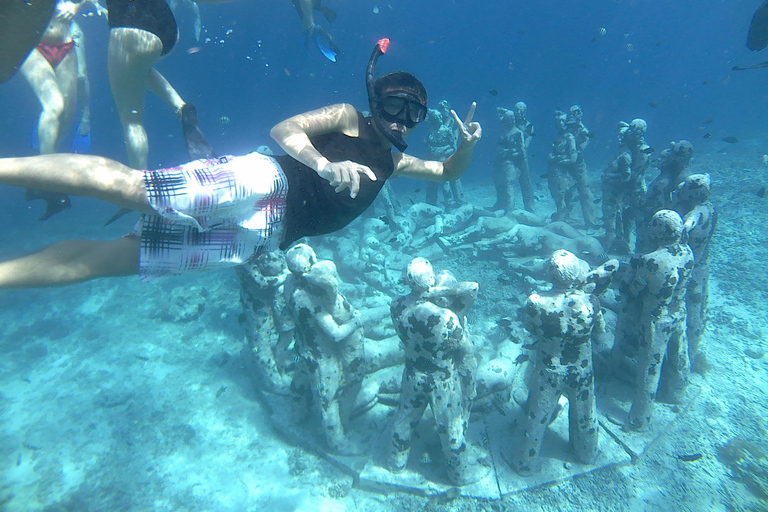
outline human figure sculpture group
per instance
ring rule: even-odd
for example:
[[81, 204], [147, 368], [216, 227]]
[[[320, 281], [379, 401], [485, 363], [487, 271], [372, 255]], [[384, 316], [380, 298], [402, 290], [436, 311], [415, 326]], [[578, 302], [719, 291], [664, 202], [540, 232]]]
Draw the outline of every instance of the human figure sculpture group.
[[[578, 104], [554, 116], [558, 132], [549, 160], [548, 179], [556, 210], [550, 219], [536, 214], [527, 158], [533, 128], [520, 101], [513, 110], [497, 109], [502, 128], [493, 175], [499, 197], [493, 208], [485, 210], [466, 203], [450, 214], [444, 206], [416, 202], [402, 214], [394, 230], [383, 217], [364, 220], [360, 246], [329, 236], [335, 260], [361, 260], [354, 273], [363, 288], [391, 295], [391, 321], [399, 343], [397, 360], [402, 366], [398, 404], [390, 418], [380, 464], [396, 474], [408, 467], [414, 431], [428, 407], [434, 416], [449, 481], [461, 486], [481, 479], [488, 470], [466, 438], [473, 402], [496, 392], [511, 400], [510, 388], [524, 383], [526, 399], [517, 426], [517, 441], [504, 458], [523, 477], [539, 471], [544, 433], [567, 397], [570, 443], [576, 463], [594, 464], [601, 448], [595, 392], [595, 353], [617, 373], [629, 374], [635, 390], [625, 421], [626, 431], [649, 429], [656, 401], [677, 402], [683, 399], [691, 368], [702, 367], [701, 341], [706, 325], [709, 244], [718, 215], [709, 198], [710, 176], [687, 171], [694, 151], [689, 141], [673, 141], [654, 163], [659, 175], [646, 186], [650, 150], [645, 140], [647, 125], [641, 118], [618, 126], [619, 149], [602, 176], [604, 236], [598, 240], [584, 151], [591, 137]], [[332, 261], [318, 260], [310, 246], [300, 244], [287, 251], [287, 265], [273, 259], [255, 264], [242, 302], [252, 310], [257, 289], [273, 298], [262, 310], [270, 312], [260, 324], [274, 333], [258, 349], [261, 372], [274, 390], [289, 383], [303, 410], [318, 410], [329, 451], [346, 453], [352, 445], [348, 431], [356, 407], [370, 408], [370, 399], [355, 398], [370, 367], [365, 334], [386, 318], [367, 323], [340, 291], [341, 280]], [[392, 265], [390, 255], [403, 235], [411, 252], [424, 252], [434, 243], [450, 254], [467, 247], [474, 255], [502, 261], [509, 273], [520, 273], [548, 284], [530, 295], [518, 315], [534, 346], [525, 379], [513, 379], [516, 363], [502, 357], [477, 365], [481, 343], [466, 318], [481, 289], [476, 282], [459, 282], [450, 271], [435, 272], [429, 260], [416, 256], [404, 270], [407, 293], [384, 270]], [[437, 146], [441, 130], [447, 144], [453, 137], [438, 110], [434, 111], [435, 130], [428, 142]], [[608, 313], [618, 317], [611, 347], [593, 341], [606, 335]], [[577, 198], [584, 223], [578, 229], [568, 223]], [[290, 366], [286, 339], [295, 329], [295, 365]], [[629, 252], [633, 233], [635, 253], [621, 262], [607, 255]], [[525, 210], [514, 209], [515, 184], [519, 184]], [[600, 302], [607, 289], [612, 297]]]

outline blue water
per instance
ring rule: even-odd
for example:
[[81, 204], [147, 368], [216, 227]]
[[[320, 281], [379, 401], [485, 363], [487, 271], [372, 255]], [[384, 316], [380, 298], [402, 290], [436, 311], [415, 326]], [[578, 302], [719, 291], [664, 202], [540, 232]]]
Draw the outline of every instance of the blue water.
[[[497, 503], [463, 498], [446, 504], [395, 493], [383, 497], [352, 489], [339, 498], [327, 490], [334, 485], [351, 486], [341, 474], [313, 458], [304, 476], [289, 474], [284, 458], [294, 450], [272, 435], [236, 362], [219, 369], [207, 359], [224, 349], [235, 358], [242, 344], [238, 281], [229, 273], [175, 279], [164, 285], [143, 285], [136, 278], [107, 280], [51, 290], [0, 292], [0, 480], [0, 510], [426, 510], [505, 510], [505, 506], [534, 510], [764, 510], [768, 504], [718, 458], [718, 448], [732, 438], [759, 439], [765, 435], [766, 362], [743, 355], [746, 347], [766, 347], [764, 275], [766, 202], [754, 193], [768, 182], [768, 171], [761, 158], [768, 152], [768, 69], [733, 72], [731, 67], [768, 61], [768, 52], [756, 53], [745, 48], [746, 34], [757, 0], [596, 0], [589, 2], [554, 0], [325, 0], [339, 15], [330, 28], [342, 53], [335, 64], [316, 53], [306, 55], [298, 16], [289, 0], [243, 0], [221, 4], [200, 4], [204, 32], [198, 44], [192, 38], [189, 12], [180, 15], [181, 40], [156, 67], [186, 100], [196, 105], [201, 126], [218, 153], [242, 154], [264, 144], [279, 150], [268, 134], [271, 127], [288, 116], [342, 101], [367, 110], [364, 70], [374, 44], [382, 36], [392, 40], [388, 53], [380, 59], [378, 73], [404, 69], [420, 77], [429, 92], [430, 106], [446, 98], [462, 117], [474, 100], [484, 136], [463, 179], [470, 198], [483, 206], [493, 203], [491, 171], [499, 129], [495, 108], [524, 100], [537, 133], [530, 150], [532, 172], [539, 185], [554, 134], [552, 112], [579, 103], [594, 137], [585, 155], [595, 184], [616, 147], [616, 124], [638, 117], [648, 120], [648, 143], [661, 151], [671, 140], [692, 140], [697, 155], [691, 167], [713, 175], [713, 200], [722, 211], [715, 244], [709, 345], [714, 368], [696, 384], [704, 389], [692, 412], [636, 466], [601, 470], [583, 478], [508, 497]], [[25, 203], [20, 188], [0, 186], [0, 258], [27, 253], [62, 238], [115, 238], [129, 231], [135, 218], [128, 217], [107, 228], [100, 227], [115, 208], [94, 200], [75, 198], [72, 209], [40, 224], [41, 205]], [[107, 26], [102, 17], [77, 18], [86, 38], [92, 117], [91, 153], [127, 162], [122, 131], [110, 92], [106, 66]], [[29, 135], [39, 112], [37, 99], [20, 76], [0, 86], [0, 157], [34, 155]], [[178, 118], [157, 98], [148, 93], [145, 123], [150, 143], [149, 168], [165, 167], [187, 160]], [[180, 325], [152, 312], [172, 301], [199, 295], [206, 288], [205, 313], [193, 323]], [[132, 396], [126, 410], [90, 405], [101, 385]], [[481, 290], [498, 287], [497, 270], [458, 268], [458, 278], [481, 281]], [[404, 206], [425, 184], [401, 180], [394, 184]], [[424, 157], [425, 126], [412, 134], [408, 153]], [[193, 425], [192, 441], [158, 433], [177, 430], [178, 424]], [[499, 304], [478, 306], [478, 325], [498, 313]], [[701, 464], [679, 462], [677, 454], [704, 453]], [[738, 137], [738, 144], [724, 144], [723, 137]], [[258, 450], [244, 438], [263, 440]], [[213, 398], [222, 385], [229, 391]]]

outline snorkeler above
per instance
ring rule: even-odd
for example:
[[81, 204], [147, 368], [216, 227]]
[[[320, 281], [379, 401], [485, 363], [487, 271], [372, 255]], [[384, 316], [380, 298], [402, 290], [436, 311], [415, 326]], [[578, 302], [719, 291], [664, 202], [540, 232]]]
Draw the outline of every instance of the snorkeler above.
[[132, 234], [113, 241], [68, 240], [56, 243], [36, 253], [0, 263], [0, 288], [60, 286], [102, 277], [138, 274], [144, 279], [238, 265], [249, 262], [262, 253], [286, 248], [303, 236], [327, 234], [345, 227], [370, 205], [388, 178], [399, 176], [431, 180], [451, 180], [459, 178], [469, 165], [475, 143], [481, 138], [481, 125], [473, 121], [474, 102], [464, 123], [452, 111], [462, 138], [456, 152], [443, 162], [422, 160], [403, 153], [391, 153], [391, 145], [403, 152], [407, 146], [404, 139], [427, 114], [427, 95], [423, 85], [413, 75], [399, 71], [372, 80], [376, 61], [386, 50], [388, 39], [379, 42], [370, 58], [366, 75], [371, 117], [365, 117], [349, 104], [339, 104], [293, 117], [272, 128], [272, 135], [288, 155], [274, 158], [255, 153], [198, 160], [171, 168], [152, 171], [135, 170], [110, 159], [90, 155], [58, 154], [0, 159], [0, 183], [96, 198], [143, 213]]
[[340, 53], [340, 49], [336, 44], [332, 35], [320, 25], [315, 23], [314, 14], [314, 9], [323, 14], [329, 24], [333, 23], [336, 17], [336, 12], [326, 6], [321, 5], [322, 0], [291, 0], [302, 21], [302, 31], [305, 35], [305, 50], [309, 55], [309, 44], [311, 39], [323, 55], [332, 62], [336, 62]]

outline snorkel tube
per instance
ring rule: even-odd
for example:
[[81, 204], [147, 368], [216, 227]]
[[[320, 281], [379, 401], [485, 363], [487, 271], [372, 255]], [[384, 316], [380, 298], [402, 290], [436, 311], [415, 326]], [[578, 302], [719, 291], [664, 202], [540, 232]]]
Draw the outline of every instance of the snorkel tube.
[[382, 38], [376, 44], [369, 60], [366, 71], [366, 85], [368, 96], [369, 105], [373, 122], [378, 131], [401, 152], [404, 152], [408, 145], [406, 144], [401, 135], [391, 131], [379, 114], [379, 108], [374, 89], [374, 81], [373, 77], [376, 64], [380, 56], [386, 53], [390, 40], [387, 38]]

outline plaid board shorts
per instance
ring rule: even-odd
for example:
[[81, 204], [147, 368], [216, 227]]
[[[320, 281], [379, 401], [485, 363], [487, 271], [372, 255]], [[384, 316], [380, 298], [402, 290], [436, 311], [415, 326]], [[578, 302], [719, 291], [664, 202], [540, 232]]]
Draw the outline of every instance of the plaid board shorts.
[[171, 168], [145, 172], [144, 176], [149, 204], [157, 211], [157, 215], [142, 214], [133, 233], [141, 237], [139, 275], [145, 281], [164, 276], [209, 270], [246, 263], [261, 253], [276, 250], [279, 244], [288, 186], [285, 175], [275, 159], [254, 152], [243, 156], [224, 156], [213, 159], [201, 159]]

